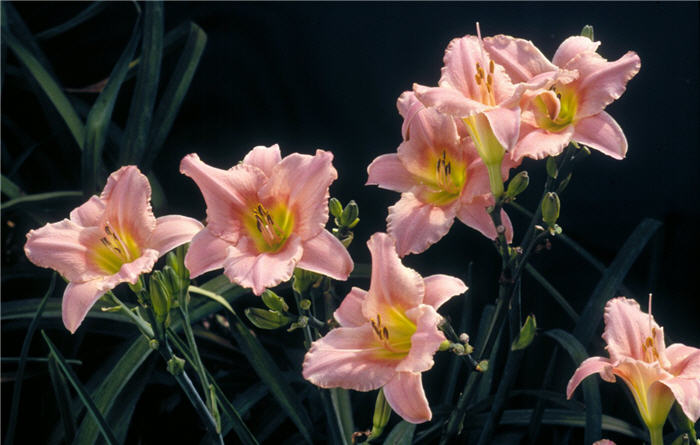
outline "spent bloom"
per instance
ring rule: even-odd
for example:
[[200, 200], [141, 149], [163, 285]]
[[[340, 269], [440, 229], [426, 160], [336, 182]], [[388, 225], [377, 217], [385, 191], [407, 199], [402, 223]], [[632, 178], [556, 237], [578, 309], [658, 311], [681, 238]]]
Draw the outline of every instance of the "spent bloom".
[[506, 72], [514, 82], [532, 82], [534, 78], [550, 75], [555, 82], [547, 83], [540, 88], [528, 91], [522, 96], [520, 104], [522, 109], [520, 137], [511, 155], [517, 160], [525, 156], [538, 159], [559, 154], [572, 140], [586, 145], [616, 159], [624, 159], [627, 149], [627, 143], [624, 133], [618, 124], [604, 109], [623, 94], [628, 81], [637, 74], [641, 66], [639, 55], [631, 51], [614, 61], [608, 61], [596, 52], [600, 43], [583, 36], [573, 36], [566, 39], [558, 48], [551, 62], [529, 41], [503, 35], [484, 39], [484, 46], [492, 59], [505, 68]]
[[202, 229], [202, 225], [194, 219], [177, 215], [171, 215], [155, 218], [150, 205], [151, 189], [147, 179], [135, 166], [125, 166], [110, 175], [101, 196], [92, 196], [86, 203], [70, 212], [70, 219], [48, 224], [27, 234], [25, 249], [26, 256], [36, 265], [56, 270], [69, 282], [63, 295], [62, 314], [64, 326], [72, 333], [79, 327], [90, 309], [99, 298], [122, 282], [136, 284], [140, 275], [151, 271], [158, 258], [177, 246], [189, 242], [195, 234]]
[[[403, 193], [400, 200], [389, 208], [387, 231], [396, 241], [397, 253], [402, 257], [410, 253], [420, 253], [439, 240], [449, 231], [455, 217], [490, 238], [495, 238], [498, 232], [485, 208], [495, 203], [490, 188], [487, 169], [477, 153], [471, 140], [465, 133], [464, 127], [452, 117], [426, 107], [416, 99], [414, 92], [405, 92], [398, 99], [397, 106], [404, 119], [402, 130], [403, 140], [395, 153], [378, 156], [368, 167], [368, 183]], [[502, 218], [508, 237], [512, 239], [512, 225], [503, 211]], [[507, 176], [511, 162], [503, 162], [502, 173]]]
[[265, 289], [290, 279], [296, 266], [340, 280], [346, 280], [353, 267], [353, 262], [344, 246], [324, 228], [328, 218], [329, 185], [338, 177], [332, 165], [333, 154], [319, 149], [314, 156], [295, 153], [282, 159], [279, 147], [275, 145], [270, 147], [258, 146], [253, 148], [239, 164], [227, 170], [218, 169], [202, 162], [196, 154], [187, 155], [181, 162], [180, 171], [194, 180], [204, 197], [207, 207], [207, 226], [195, 236], [184, 262], [193, 278], [213, 269], [223, 268], [226, 276], [233, 282], [253, 290], [256, 295], [262, 294]]
[[334, 314], [340, 326], [312, 344], [303, 362], [303, 376], [315, 385], [325, 388], [339, 387], [361, 391], [369, 391], [383, 387], [385, 397], [392, 409], [407, 421], [414, 423], [430, 421], [432, 414], [422, 386], [421, 373], [433, 367], [433, 356], [445, 338], [438, 326], [443, 318], [435, 310], [453, 296], [465, 292], [467, 288], [461, 280], [447, 275], [434, 275], [423, 278], [415, 271], [402, 264], [395, 250], [394, 242], [386, 233], [375, 233], [367, 243], [372, 257], [372, 272], [369, 292], [353, 287]]
[[614, 382], [616, 377], [620, 377], [626, 384], [632, 393], [640, 414], [650, 431], [661, 428], [675, 399], [679, 404], [686, 416], [695, 423], [700, 416], [700, 349], [691, 347], [678, 343], [665, 347], [664, 330], [656, 323], [651, 314], [651, 297], [649, 314], [643, 313], [635, 300], [619, 297], [609, 301], [606, 305], [604, 314], [605, 328], [603, 335], [610, 358], [600, 357], [592, 357], [583, 361], [570, 380], [567, 387], [567, 397], [570, 399], [575, 389], [584, 378], [597, 372], [605, 381]]

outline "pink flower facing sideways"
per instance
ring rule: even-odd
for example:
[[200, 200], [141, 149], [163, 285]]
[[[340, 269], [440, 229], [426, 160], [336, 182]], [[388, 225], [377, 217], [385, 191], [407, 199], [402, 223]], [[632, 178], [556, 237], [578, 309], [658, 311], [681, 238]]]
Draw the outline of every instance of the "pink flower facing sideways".
[[256, 295], [262, 294], [265, 289], [290, 279], [296, 267], [323, 274], [335, 279], [346, 280], [353, 267], [353, 262], [344, 246], [324, 228], [328, 218], [329, 186], [338, 175], [332, 165], [333, 154], [319, 149], [314, 156], [295, 153], [282, 159], [278, 145], [269, 147], [259, 146], [252, 149], [239, 164], [227, 170], [212, 167], [202, 162], [196, 154], [187, 155], [181, 162], [181, 172], [193, 179], [203, 194], [207, 207], [207, 225], [193, 240], [184, 262], [193, 278], [211, 270], [224, 268], [224, 274], [233, 282], [253, 290]]
[[650, 430], [662, 427], [675, 398], [688, 418], [696, 422], [700, 416], [700, 349], [677, 343], [666, 348], [663, 329], [654, 320], [651, 313], [646, 314], [641, 311], [638, 302], [622, 297], [610, 300], [606, 305], [604, 314], [605, 328], [603, 335], [610, 358], [600, 357], [592, 357], [583, 361], [570, 380], [567, 387], [567, 398], [571, 398], [575, 389], [583, 379], [594, 373], [599, 373], [604, 380], [614, 382], [616, 376], [621, 378], [629, 388], [636, 402], [640, 415]]
[[467, 288], [461, 280], [447, 275], [435, 275], [423, 278], [415, 271], [403, 266], [395, 250], [394, 242], [386, 233], [375, 233], [367, 243], [372, 257], [372, 272], [369, 292], [354, 287], [333, 315], [341, 327], [332, 330], [324, 337], [314, 342], [305, 357], [303, 365], [303, 376], [315, 385], [325, 388], [340, 387], [363, 392], [383, 387], [386, 399], [394, 411], [407, 421], [414, 423], [430, 421], [432, 414], [422, 386], [421, 373], [433, 367], [433, 356], [445, 338], [438, 326], [442, 318], [435, 310], [453, 296], [465, 292]]
[[[490, 189], [488, 172], [468, 135], [459, 133], [460, 128], [452, 117], [424, 107], [417, 99], [413, 92], [405, 92], [398, 98], [397, 105], [400, 113], [404, 118], [402, 133], [404, 139], [394, 154], [381, 155], [368, 166], [368, 183], [403, 193], [400, 200], [389, 208], [387, 231], [396, 241], [397, 253], [402, 257], [410, 253], [420, 253], [439, 240], [449, 231], [455, 217], [493, 240], [497, 235], [496, 229], [486, 209], [494, 200]], [[506, 214], [502, 211], [502, 218], [508, 239], [512, 239], [512, 226]], [[503, 162], [502, 175], [507, 176], [511, 162]]]
[[101, 195], [92, 197], [85, 203], [71, 212], [69, 219], [49, 224], [28, 233], [25, 248], [26, 256], [36, 265], [56, 270], [69, 282], [63, 295], [62, 314], [64, 325], [72, 334], [79, 327], [90, 309], [99, 298], [122, 282], [135, 284], [142, 273], [150, 272], [158, 258], [177, 246], [189, 242], [195, 234], [202, 229], [202, 225], [194, 219], [173, 214], [155, 219], [150, 205], [151, 189], [147, 179], [135, 166], [126, 166], [111, 174]]
[[605, 107], [621, 96], [625, 90], [627, 82], [636, 75], [641, 66], [640, 58], [636, 53], [629, 51], [618, 60], [610, 62], [595, 52], [600, 44], [582, 36], [570, 36], [558, 48], [551, 62], [529, 41], [503, 35], [484, 39], [484, 46], [493, 60], [504, 67], [506, 72], [514, 82], [531, 82], [535, 78], [554, 74], [557, 81], [525, 93], [520, 103], [522, 109], [520, 138], [513, 151], [514, 158], [518, 160], [525, 156], [537, 159], [558, 155], [572, 140], [586, 145], [616, 159], [624, 159], [627, 149], [627, 142], [622, 130], [615, 120], [604, 111]]

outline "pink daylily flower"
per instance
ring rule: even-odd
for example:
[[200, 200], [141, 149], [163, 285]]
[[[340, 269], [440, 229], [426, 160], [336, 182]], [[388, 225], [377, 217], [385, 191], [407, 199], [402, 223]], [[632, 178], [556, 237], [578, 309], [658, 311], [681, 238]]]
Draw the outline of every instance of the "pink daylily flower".
[[62, 304], [62, 316], [65, 327], [72, 333], [76, 331], [95, 302], [104, 294], [123, 282], [135, 284], [142, 273], [150, 272], [158, 258], [177, 246], [187, 243], [204, 226], [194, 219], [177, 215], [171, 215], [155, 218], [150, 205], [151, 189], [147, 179], [135, 166], [125, 166], [110, 175], [101, 196], [92, 196], [86, 203], [70, 212], [70, 219], [48, 224], [27, 234], [24, 254], [36, 265], [58, 271], [69, 283], [64, 292]]
[[196, 154], [187, 155], [181, 162], [180, 171], [194, 180], [204, 197], [207, 207], [207, 226], [193, 240], [184, 262], [193, 278], [215, 269], [224, 268], [224, 274], [233, 282], [253, 290], [259, 296], [268, 288], [290, 279], [296, 266], [340, 280], [346, 280], [353, 267], [353, 262], [344, 246], [324, 228], [328, 218], [329, 186], [338, 176], [332, 165], [333, 154], [319, 149], [314, 156], [293, 153], [282, 160], [279, 147], [275, 145], [270, 147], [257, 146], [249, 152], [241, 163], [227, 170], [212, 167], [202, 162]]
[[434, 275], [423, 278], [415, 271], [404, 266], [396, 253], [394, 242], [386, 233], [375, 233], [367, 243], [372, 257], [372, 272], [369, 292], [353, 287], [334, 314], [341, 327], [332, 330], [324, 337], [312, 343], [303, 363], [303, 376], [315, 385], [325, 388], [341, 387], [358, 391], [369, 391], [383, 387], [384, 395], [393, 410], [408, 422], [417, 423], [428, 421], [433, 417], [422, 386], [421, 373], [434, 366], [433, 356], [445, 338], [438, 326], [442, 319], [436, 310], [453, 296], [463, 293], [468, 289], [460, 279], [444, 275]]
[[691, 347], [678, 343], [665, 347], [663, 329], [654, 321], [650, 310], [649, 315], [641, 312], [639, 304], [633, 300], [620, 297], [611, 300], [606, 304], [604, 316], [605, 328], [603, 335], [610, 358], [600, 357], [592, 357], [583, 361], [570, 380], [567, 387], [567, 398], [571, 398], [575, 389], [583, 379], [594, 373], [599, 373], [602, 379], [613, 383], [616, 376], [621, 378], [631, 391], [643, 420], [651, 431], [662, 427], [674, 400], [678, 402], [686, 416], [695, 423], [700, 416], [700, 349]]
[[582, 36], [570, 36], [560, 45], [551, 62], [529, 41], [503, 35], [484, 39], [484, 46], [493, 60], [504, 67], [506, 72], [514, 82], [531, 82], [536, 78], [554, 74], [556, 82], [545, 84], [539, 89], [525, 93], [520, 103], [523, 111], [521, 119], [520, 138], [511, 155], [517, 160], [525, 156], [538, 159], [559, 154], [572, 140], [590, 147], [616, 159], [624, 159], [627, 149], [627, 143], [624, 133], [616, 121], [604, 111], [605, 107], [621, 96], [625, 90], [627, 82], [636, 75], [641, 66], [640, 58], [636, 53], [629, 51], [618, 60], [610, 62], [596, 52], [600, 44]]
[[[417, 99], [413, 92], [404, 92], [397, 101], [397, 106], [404, 119], [402, 130], [403, 140], [395, 153], [378, 156], [369, 166], [367, 183], [402, 193], [400, 201], [389, 208], [387, 231], [395, 239], [398, 255], [402, 257], [410, 253], [420, 253], [439, 240], [449, 231], [455, 217], [491, 239], [497, 238], [497, 231], [485, 208], [494, 203], [486, 167], [476, 151], [470, 138], [458, 131], [464, 126], [458, 126], [452, 117], [424, 107]], [[509, 242], [512, 238], [512, 225], [506, 214], [502, 211], [502, 219]], [[503, 162], [502, 173], [506, 178], [512, 162]]]

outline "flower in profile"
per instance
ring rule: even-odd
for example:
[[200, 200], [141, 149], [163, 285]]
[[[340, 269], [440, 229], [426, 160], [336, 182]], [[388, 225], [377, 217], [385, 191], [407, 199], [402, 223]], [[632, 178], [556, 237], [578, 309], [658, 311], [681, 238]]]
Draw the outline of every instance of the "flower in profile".
[[151, 189], [147, 179], [135, 166], [125, 166], [110, 175], [101, 196], [92, 196], [86, 203], [70, 212], [70, 219], [48, 224], [27, 234], [24, 254], [36, 265], [56, 270], [69, 282], [63, 295], [62, 308], [63, 324], [73, 334], [96, 301], [107, 292], [123, 282], [135, 284], [142, 273], [150, 272], [158, 258], [177, 246], [189, 242], [195, 234], [202, 229], [202, 224], [192, 218], [176, 215], [171, 215], [155, 218], [150, 205]]
[[608, 61], [596, 52], [600, 43], [583, 36], [573, 36], [566, 39], [558, 48], [551, 62], [529, 41], [503, 35], [483, 39], [484, 46], [491, 58], [504, 67], [506, 72], [514, 82], [531, 82], [535, 78], [551, 75], [556, 81], [525, 93], [520, 103], [522, 109], [520, 137], [511, 155], [517, 160], [525, 156], [538, 159], [559, 154], [572, 140], [588, 146], [616, 159], [625, 158], [628, 143], [618, 123], [603, 110], [624, 93], [628, 81], [637, 74], [641, 66], [640, 57], [631, 50], [616, 61]]
[[180, 171], [194, 180], [204, 197], [207, 207], [207, 225], [193, 240], [184, 262], [193, 278], [213, 269], [224, 268], [224, 274], [233, 282], [253, 290], [259, 296], [268, 288], [290, 279], [296, 267], [323, 274], [335, 279], [346, 280], [353, 267], [353, 262], [344, 246], [324, 228], [328, 218], [329, 185], [338, 177], [332, 165], [333, 154], [319, 149], [314, 156], [295, 153], [282, 159], [278, 145], [269, 147], [257, 146], [248, 153], [242, 162], [227, 170], [212, 167], [202, 162], [196, 154], [187, 155], [181, 162]]
[[636, 301], [622, 297], [618, 297], [609, 301], [606, 305], [604, 314], [605, 328], [603, 335], [610, 358], [600, 357], [592, 357], [583, 361], [570, 380], [567, 387], [567, 398], [571, 398], [575, 389], [584, 378], [597, 372], [605, 381], [614, 382], [616, 377], [620, 377], [628, 387], [634, 398], [641, 417], [653, 435], [662, 428], [671, 407], [675, 399], [679, 404], [686, 416], [695, 423], [700, 416], [700, 349], [677, 343], [666, 348], [663, 329], [654, 320], [651, 314], [651, 296], [649, 314], [643, 313]]
[[[404, 119], [402, 131], [404, 139], [395, 153], [378, 156], [368, 167], [368, 183], [403, 193], [400, 200], [389, 208], [387, 231], [395, 239], [397, 252], [402, 257], [410, 253], [420, 253], [439, 240], [449, 231], [455, 217], [490, 238], [495, 239], [498, 233], [485, 207], [495, 204], [490, 188], [487, 170], [470, 139], [452, 117], [428, 108], [418, 101], [413, 92], [404, 92], [397, 101], [397, 106]], [[512, 226], [506, 214], [502, 212], [502, 219], [508, 238], [512, 240]], [[512, 162], [503, 162], [502, 173], [506, 177]]]
[[442, 318], [435, 310], [453, 296], [465, 292], [467, 288], [461, 280], [447, 275], [435, 275], [423, 278], [415, 271], [403, 266], [395, 250], [394, 241], [385, 233], [375, 233], [367, 243], [372, 257], [372, 272], [369, 292], [354, 287], [333, 315], [341, 327], [332, 330], [324, 337], [312, 343], [303, 363], [303, 376], [315, 385], [325, 388], [339, 387], [361, 391], [368, 391], [383, 387], [385, 397], [392, 409], [408, 422], [419, 423], [431, 420], [432, 414], [422, 386], [421, 373], [433, 367], [433, 356], [445, 338], [438, 326]]

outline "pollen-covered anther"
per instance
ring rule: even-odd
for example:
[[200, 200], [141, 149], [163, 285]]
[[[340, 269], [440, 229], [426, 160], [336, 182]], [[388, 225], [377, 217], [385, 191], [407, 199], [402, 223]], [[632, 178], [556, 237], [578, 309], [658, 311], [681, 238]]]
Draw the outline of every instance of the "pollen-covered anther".
[[265, 241], [268, 245], [272, 246], [280, 242], [282, 238], [279, 230], [276, 226], [272, 217], [267, 209], [259, 203], [253, 211], [256, 221], [256, 228], [262, 235]]

